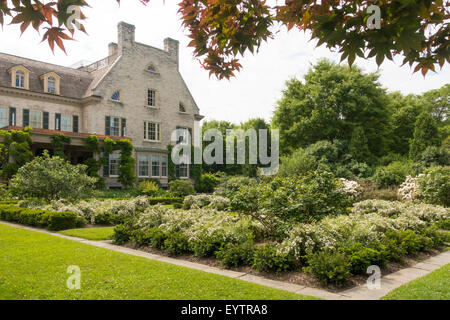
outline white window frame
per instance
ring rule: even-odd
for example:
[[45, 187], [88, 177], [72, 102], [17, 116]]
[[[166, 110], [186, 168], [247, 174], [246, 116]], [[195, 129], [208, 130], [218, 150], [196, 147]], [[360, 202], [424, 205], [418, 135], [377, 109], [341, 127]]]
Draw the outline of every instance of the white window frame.
[[[166, 178], [168, 175], [168, 156], [166, 155], [161, 155], [160, 159], [161, 165], [160, 174], [161, 172], [161, 177]], [[163, 169], [165, 170], [165, 174], [163, 174]], [[164, 158], [164, 162], [163, 160]]]
[[[157, 107], [156, 100], [156, 96], [157, 94], [156, 90], [152, 89], [148, 89], [147, 92], [147, 106], [152, 108], [156, 108]], [[151, 91], [152, 93], [152, 98], [150, 95]]]
[[[57, 83], [56, 78], [55, 78], [51, 76], [47, 78], [47, 92], [49, 93], [56, 94], [57, 92], [57, 87], [56, 89]], [[52, 82], [52, 86], [51, 84]]]
[[[180, 172], [179, 177], [181, 179], [188, 179], [189, 171], [188, 164], [182, 163], [181, 163], [178, 165], [180, 169], [179, 170], [179, 174]], [[181, 175], [181, 166], [184, 166], [186, 171], [186, 175]]]
[[[42, 111], [38, 110], [30, 110], [29, 113], [29, 126], [33, 128], [37, 128], [38, 129], [43, 127], [43, 115]], [[32, 123], [32, 116], [33, 112], [35, 114], [39, 113], [40, 115], [40, 121], [39, 126], [33, 126]]]
[[[71, 115], [61, 114], [61, 120], [60, 127], [61, 131], [71, 132], [72, 130], [72, 117]], [[68, 125], [68, 127], [67, 128], [64, 124], [64, 122], [68, 120], [67, 119], [69, 120]]]
[[[144, 139], [145, 141], [156, 142], [161, 142], [161, 123], [157, 122], [148, 121], [144, 121]], [[149, 130], [150, 124], [155, 126], [155, 139], [150, 139], [149, 136]]]
[[[109, 155], [108, 165], [109, 167], [109, 177], [115, 178], [119, 176], [120, 162], [120, 153], [118, 152], [114, 152]], [[112, 174], [113, 171], [112, 168], [113, 163], [110, 161], [114, 161], [114, 165], [118, 166], [117, 167], [117, 174]]]
[[[149, 176], [149, 154], [139, 154], [138, 157], [138, 177], [148, 178]], [[146, 175], [141, 175], [141, 167], [144, 167], [140, 164], [143, 163], [144, 163], [146, 162], [146, 166], [145, 166], [147, 170], [146, 169], [147, 173]], [[146, 161], [143, 161], [142, 162], [141, 157], [146, 157]]]
[[15, 73], [15, 86], [16, 88], [20, 88], [25, 89], [26, 83], [26, 76], [25, 72], [21, 70], [17, 70]]
[[[110, 136], [120, 136], [121, 126], [121, 118], [117, 117], [110, 117]], [[113, 127], [115, 131], [114, 121], [117, 120], [117, 134], [114, 134], [113, 131]]]
[[[159, 154], [152, 154], [151, 157], [151, 176], [155, 178], [157, 178], [161, 177], [161, 158]], [[154, 158], [157, 158], [158, 163], [157, 166], [158, 170], [158, 174], [156, 175], [153, 174], [154, 162]], [[156, 166], [155, 167], [156, 169]]]

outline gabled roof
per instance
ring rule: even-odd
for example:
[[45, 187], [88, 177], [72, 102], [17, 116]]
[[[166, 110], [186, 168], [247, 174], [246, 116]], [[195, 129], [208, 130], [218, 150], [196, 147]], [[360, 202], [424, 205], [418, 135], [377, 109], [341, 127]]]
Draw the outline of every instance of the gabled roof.
[[34, 92], [45, 93], [42, 81], [41, 80], [41, 76], [48, 73], [53, 72], [60, 76], [61, 80], [60, 87], [60, 96], [70, 98], [83, 98], [92, 95], [91, 89], [95, 83], [99, 81], [99, 74], [106, 72], [110, 68], [105, 68], [96, 72], [90, 72], [80, 69], [80, 70], [29, 59], [7, 54], [0, 53], [0, 87], [11, 87], [11, 76], [8, 70], [16, 66], [20, 65], [26, 68], [30, 71], [29, 78], [29, 90]]

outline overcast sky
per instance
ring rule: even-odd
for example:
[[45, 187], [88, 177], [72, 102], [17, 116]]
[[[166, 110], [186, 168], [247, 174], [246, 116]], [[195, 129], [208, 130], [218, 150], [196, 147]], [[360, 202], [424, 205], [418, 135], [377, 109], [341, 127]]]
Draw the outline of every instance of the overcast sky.
[[[287, 79], [292, 77], [303, 78], [311, 64], [324, 57], [339, 63], [339, 56], [324, 47], [315, 48], [315, 42], [302, 32], [294, 30], [287, 33], [284, 27], [277, 35], [275, 39], [263, 44], [256, 55], [248, 54], [241, 62], [243, 69], [233, 80], [216, 80], [214, 76], [209, 78], [208, 73], [201, 68], [197, 60], [193, 58], [191, 49], [186, 47], [189, 40], [181, 26], [180, 17], [177, 13], [177, 1], [152, 0], [149, 6], [142, 6], [138, 0], [123, 1], [120, 8], [114, 0], [88, 1], [93, 7], [84, 11], [88, 18], [85, 24], [88, 34], [76, 33], [75, 37], [77, 41], [66, 41], [67, 56], [57, 48], [53, 55], [47, 43], [40, 43], [41, 38], [31, 27], [21, 36], [17, 25], [5, 25], [0, 34], [0, 52], [12, 54], [38, 60], [69, 66], [81, 60], [95, 61], [107, 56], [108, 52], [107, 47], [108, 43], [117, 41], [117, 23], [123, 21], [136, 25], [136, 41], [163, 49], [163, 38], [170, 37], [180, 41], [180, 70], [205, 118], [231, 121], [237, 123], [251, 118], [262, 117], [269, 121]], [[418, 94], [431, 89], [436, 89], [450, 82], [450, 68], [448, 64], [441, 70], [436, 73], [429, 72], [425, 80], [420, 73], [413, 74], [408, 66], [401, 67], [400, 58], [394, 63], [390, 61], [384, 62], [380, 69], [380, 83], [390, 91], [400, 91], [405, 94], [411, 93]], [[357, 58], [356, 64], [369, 72], [377, 71], [376, 62]]]

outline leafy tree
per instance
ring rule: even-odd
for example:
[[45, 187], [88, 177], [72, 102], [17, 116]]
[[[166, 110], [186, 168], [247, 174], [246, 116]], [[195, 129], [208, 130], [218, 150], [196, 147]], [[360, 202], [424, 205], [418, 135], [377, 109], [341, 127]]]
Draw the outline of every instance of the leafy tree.
[[442, 87], [438, 89], [428, 91], [424, 93], [422, 97], [427, 108], [436, 122], [439, 127], [441, 126], [450, 125], [450, 84], [447, 84]]
[[[188, 30], [188, 36], [192, 39], [189, 46], [194, 48], [194, 55], [202, 60], [202, 67], [221, 78], [228, 78], [241, 68], [238, 56], [258, 49], [262, 42], [274, 37], [278, 31], [274, 26], [300, 29], [310, 32], [312, 39], [318, 40], [317, 45], [325, 44], [329, 48], [339, 52], [342, 60], [347, 59], [351, 66], [357, 56], [365, 58], [375, 57], [378, 66], [387, 58], [392, 60], [394, 55], [402, 55], [404, 64], [415, 65], [414, 72], [421, 70], [424, 75], [430, 70], [435, 70], [436, 64], [441, 66], [450, 61], [448, 36], [450, 29], [448, 21], [449, 11], [448, 3], [442, 0], [382, 1], [376, 2], [380, 12], [380, 28], [370, 28], [367, 22], [373, 20], [373, 9], [370, 1], [360, 0], [323, 1], [307, 0], [291, 0], [271, 5], [261, 0], [179, 0], [179, 9], [183, 26]], [[13, 24], [20, 24], [22, 33], [31, 25], [37, 31], [46, 30], [43, 36], [53, 50], [56, 43], [64, 51], [63, 40], [72, 40], [76, 29], [86, 32], [82, 21], [86, 18], [80, 9], [79, 19], [73, 20], [73, 13], [68, 10], [72, 4], [82, 9], [89, 5], [83, 0], [16, 0], [10, 1], [0, 0], [0, 24], [3, 25], [5, 16], [11, 16]], [[145, 4], [150, 0], [139, 0]]]
[[11, 181], [10, 191], [12, 195], [22, 198], [30, 198], [34, 197], [47, 199], [74, 198], [80, 198], [96, 181], [96, 179], [87, 175], [86, 172], [87, 167], [84, 165], [73, 165], [59, 157], [52, 157], [45, 151], [42, 157], [37, 157], [21, 167]]
[[283, 95], [276, 108], [272, 121], [273, 127], [280, 129], [280, 147], [283, 154], [289, 153], [300, 147], [304, 147], [321, 140], [332, 140], [337, 139], [349, 142], [354, 128], [361, 125], [364, 129], [369, 151], [378, 157], [385, 151], [386, 139], [389, 127], [389, 113], [386, 106], [388, 101], [384, 90], [380, 87], [377, 74], [365, 74], [359, 69], [355, 67], [351, 69], [334, 64], [326, 60], [321, 60], [309, 70], [305, 77], [304, 83], [296, 79], [292, 79], [287, 82]]
[[0, 130], [0, 135], [3, 139], [3, 143], [0, 144], [0, 174], [10, 178], [16, 173], [19, 168], [32, 159], [33, 155], [31, 148], [32, 141], [31, 137], [32, 127], [26, 127], [23, 131], [17, 130], [13, 130], [9, 131], [5, 130]]
[[368, 148], [367, 143], [367, 139], [364, 130], [361, 126], [357, 126], [353, 131], [350, 142], [349, 147], [350, 153], [354, 159], [360, 162], [371, 162], [371, 154]]
[[430, 146], [439, 146], [440, 142], [438, 130], [436, 123], [432, 116], [428, 112], [424, 112], [419, 115], [415, 124], [414, 133], [414, 137], [411, 142], [410, 149], [410, 157], [414, 159], [418, 158], [425, 149]]

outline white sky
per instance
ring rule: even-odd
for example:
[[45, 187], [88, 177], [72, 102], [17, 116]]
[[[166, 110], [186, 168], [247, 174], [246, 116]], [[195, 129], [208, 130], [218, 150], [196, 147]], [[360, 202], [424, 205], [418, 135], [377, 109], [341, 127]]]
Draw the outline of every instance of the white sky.
[[[136, 41], [162, 48], [165, 36], [180, 40], [180, 71], [192, 93], [205, 119], [227, 120], [236, 123], [257, 117], [262, 117], [270, 121], [276, 102], [280, 97], [286, 80], [292, 77], [303, 78], [311, 64], [324, 57], [339, 63], [339, 56], [324, 47], [315, 48], [315, 42], [309, 42], [309, 37], [302, 32], [294, 30], [287, 33], [285, 28], [276, 35], [275, 39], [263, 44], [258, 54], [248, 54], [240, 61], [243, 67], [236, 78], [229, 80], [216, 80], [214, 76], [209, 78], [208, 74], [192, 56], [192, 49], [187, 47], [189, 40], [181, 26], [180, 17], [177, 13], [177, 1], [152, 0], [148, 6], [142, 6], [138, 0], [123, 0], [120, 8], [114, 0], [88, 1], [93, 7], [84, 11], [88, 18], [85, 24], [89, 36], [79, 32], [75, 34], [76, 41], [65, 41], [67, 55], [58, 49], [52, 53], [47, 43], [40, 43], [41, 38], [31, 26], [21, 37], [18, 25], [5, 25], [0, 34], [0, 52], [7, 53], [66, 66], [82, 60], [96, 61], [108, 55], [107, 43], [117, 42], [117, 23], [123, 21], [136, 25]], [[390, 91], [400, 91], [405, 94], [411, 93], [418, 94], [431, 89], [437, 89], [450, 81], [450, 68], [448, 64], [441, 70], [436, 73], [429, 73], [425, 79], [420, 73], [413, 74], [409, 66], [401, 67], [400, 58], [394, 63], [386, 60], [380, 68], [380, 83]], [[368, 72], [377, 71], [376, 63], [372, 60], [367, 61], [357, 57], [356, 64]]]

